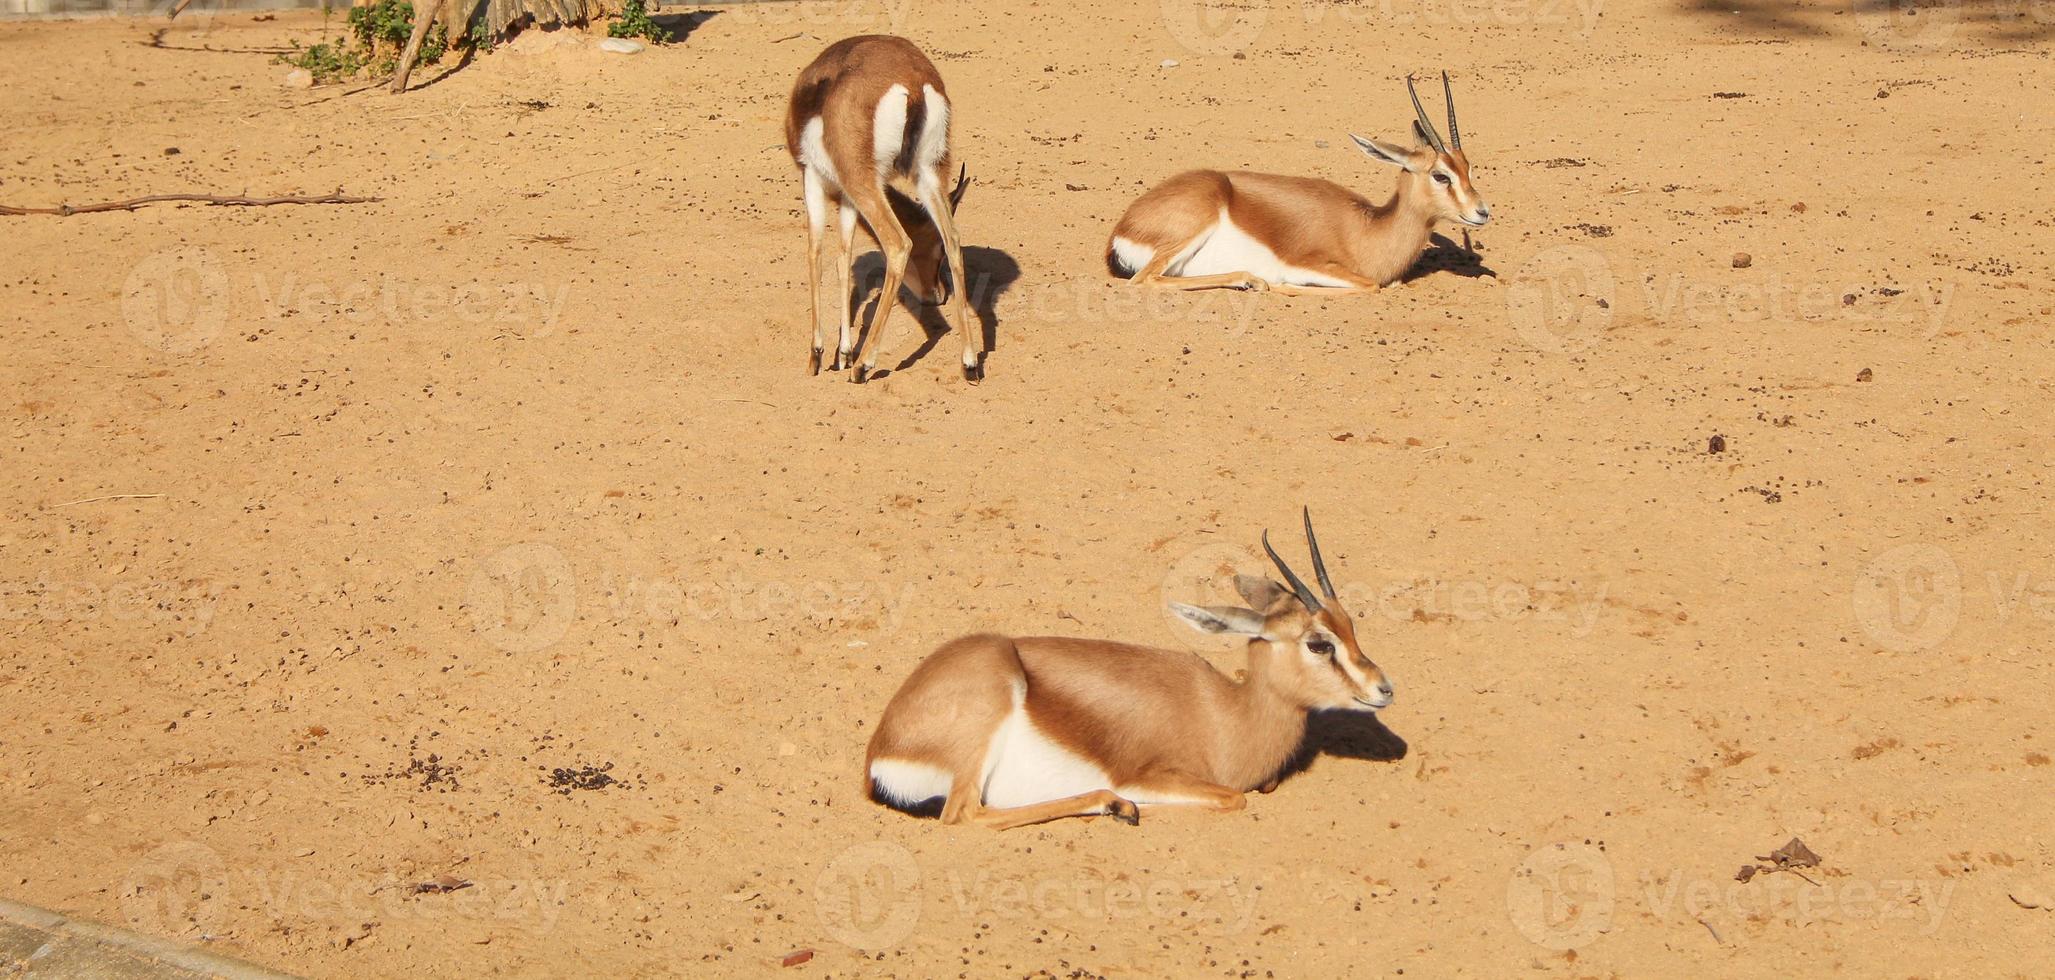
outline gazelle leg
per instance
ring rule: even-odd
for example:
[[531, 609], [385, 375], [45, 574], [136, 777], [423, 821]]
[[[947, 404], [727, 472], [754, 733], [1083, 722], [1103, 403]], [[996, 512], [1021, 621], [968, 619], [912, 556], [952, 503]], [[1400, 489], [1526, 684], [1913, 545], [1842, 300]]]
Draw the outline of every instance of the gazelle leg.
[[1266, 281], [1245, 272], [1233, 272], [1193, 277], [1162, 277], [1148, 284], [1191, 291], [1218, 288], [1225, 288], [1261, 292], [1269, 291], [1274, 287]]
[[989, 808], [982, 804], [982, 790], [975, 778], [965, 776], [955, 779], [940, 816], [940, 821], [945, 824], [971, 823], [1002, 830], [1074, 816], [1110, 815], [1131, 825], [1139, 823], [1139, 811], [1135, 804], [1105, 789], [1021, 807]]
[[828, 206], [827, 192], [823, 181], [812, 168], [806, 166], [803, 170], [804, 198], [807, 214], [807, 274], [812, 342], [809, 366], [810, 374], [817, 375], [820, 369], [824, 342], [821, 327], [819, 303], [819, 280], [818, 261], [821, 250]]
[[938, 177], [921, 182], [922, 200], [940, 234], [953, 285], [952, 297], [956, 330], [962, 335], [961, 369], [966, 380], [974, 384], [983, 379], [983, 347], [982, 324], [973, 325], [969, 313], [968, 294], [969, 290], [959, 238], [948, 199]]
[[1378, 282], [1359, 276], [1348, 270], [1337, 266], [1330, 266], [1316, 270], [1347, 284], [1339, 287], [1319, 286], [1304, 286], [1283, 284], [1273, 285], [1272, 290], [1285, 295], [1346, 295], [1379, 291], [1382, 287]]
[[1148, 263], [1129, 278], [1131, 284], [1194, 290], [1213, 288], [1233, 288], [1254, 291], [1265, 291], [1271, 287], [1267, 282], [1244, 272], [1236, 272], [1194, 277], [1169, 276], [1164, 273], [1173, 259], [1193, 249], [1194, 244], [1202, 238], [1210, 235], [1214, 229], [1209, 225], [1205, 230], [1171, 247], [1157, 250]]
[[1125, 793], [1144, 805], [1181, 805], [1198, 806], [1217, 811], [1233, 811], [1243, 809], [1246, 805], [1245, 794], [1229, 787], [1176, 772], [1150, 773], [1123, 789]]
[[1139, 824], [1139, 808], [1110, 790], [1098, 790], [1072, 797], [1019, 807], [1001, 809], [981, 808], [969, 818], [975, 823], [998, 831], [1069, 817], [1109, 815], [1122, 822], [1134, 825]]
[[879, 352], [884, 345], [891, 312], [898, 303], [898, 293], [911, 252], [911, 241], [890, 207], [882, 186], [878, 185], [857, 191], [853, 188], [844, 188], [849, 200], [856, 205], [878, 241], [885, 258], [885, 276], [874, 315], [865, 336], [859, 343], [857, 353], [863, 355], [850, 380], [862, 384], [875, 369]]
[[839, 274], [840, 289], [839, 322], [840, 331], [834, 369], [842, 370], [852, 366], [853, 326], [853, 290], [852, 275], [856, 257], [854, 251], [854, 235], [859, 213], [846, 199], [839, 203], [839, 228], [841, 251]]

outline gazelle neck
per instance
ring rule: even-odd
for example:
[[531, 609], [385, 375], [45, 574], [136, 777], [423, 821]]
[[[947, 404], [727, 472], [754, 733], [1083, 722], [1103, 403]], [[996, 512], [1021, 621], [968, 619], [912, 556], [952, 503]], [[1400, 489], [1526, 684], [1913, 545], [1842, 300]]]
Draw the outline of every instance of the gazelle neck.
[[1273, 668], [1272, 658], [1281, 655], [1261, 639], [1249, 643], [1247, 677], [1239, 684], [1235, 732], [1227, 732], [1228, 775], [1242, 785], [1253, 786], [1275, 775], [1297, 750], [1305, 737], [1307, 710], [1285, 688]]
[[1396, 191], [1386, 203], [1365, 209], [1356, 244], [1358, 273], [1383, 284], [1396, 281], [1417, 261], [1430, 236], [1435, 219], [1434, 207], [1424, 194], [1418, 193], [1412, 175], [1402, 173]]

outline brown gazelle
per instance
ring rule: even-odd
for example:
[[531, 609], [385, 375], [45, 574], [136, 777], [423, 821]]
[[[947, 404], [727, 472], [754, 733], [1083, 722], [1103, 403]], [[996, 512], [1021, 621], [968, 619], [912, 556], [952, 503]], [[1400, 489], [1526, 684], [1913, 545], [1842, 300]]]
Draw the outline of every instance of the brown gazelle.
[[[839, 208], [840, 258], [840, 333], [834, 368], [852, 369], [852, 380], [861, 383], [874, 371], [902, 279], [923, 299], [939, 301], [941, 263], [946, 260], [953, 287], [954, 328], [963, 336], [962, 369], [967, 380], [979, 381], [982, 374], [982, 332], [969, 318], [963, 257], [953, 215], [967, 182], [960, 179], [952, 192], [944, 186], [950, 165], [949, 132], [952, 108], [937, 68], [910, 41], [890, 35], [849, 37], [830, 46], [801, 72], [791, 94], [786, 121], [787, 148], [802, 172], [807, 220], [807, 253], [812, 339], [810, 372], [819, 373], [824, 345], [820, 321], [818, 263], [830, 211]], [[883, 287], [863, 343], [868, 349], [859, 365], [853, 348], [852, 277], [854, 234], [860, 218], [878, 243], [885, 260]]]
[[1183, 173], [1152, 189], [1132, 204], [1115, 228], [1108, 249], [1109, 262], [1138, 284], [1157, 284], [1192, 289], [1215, 288], [1324, 292], [1340, 289], [1376, 289], [1398, 280], [1417, 260], [1437, 220], [1478, 228], [1488, 222], [1491, 212], [1471, 182], [1468, 160], [1461, 146], [1451, 90], [1443, 72], [1449, 133], [1446, 140], [1435, 130], [1408, 76], [1407, 85], [1418, 118], [1414, 128], [1418, 145], [1410, 149], [1351, 134], [1353, 140], [1370, 158], [1402, 168], [1393, 198], [1381, 206], [1329, 181], [1258, 173], [1202, 170]]
[[1392, 685], [1362, 650], [1326, 572], [1308, 514], [1305, 532], [1321, 594], [1316, 596], [1279, 558], [1264, 535], [1263, 546], [1290, 588], [1260, 577], [1236, 576], [1235, 585], [1249, 608], [1170, 605], [1176, 614], [1201, 631], [1247, 636], [1247, 679], [1234, 682], [1196, 655], [1091, 639], [972, 635], [945, 644], [922, 662], [892, 698], [869, 744], [865, 771], [873, 800], [914, 811], [940, 801], [941, 822], [981, 824], [1003, 829], [1065, 817], [1108, 814], [1134, 824], [1139, 805], [1184, 804], [1228, 811], [1244, 807], [1246, 790], [1272, 788], [1304, 739], [1309, 711], [1335, 709], [1375, 712], [1393, 702]]

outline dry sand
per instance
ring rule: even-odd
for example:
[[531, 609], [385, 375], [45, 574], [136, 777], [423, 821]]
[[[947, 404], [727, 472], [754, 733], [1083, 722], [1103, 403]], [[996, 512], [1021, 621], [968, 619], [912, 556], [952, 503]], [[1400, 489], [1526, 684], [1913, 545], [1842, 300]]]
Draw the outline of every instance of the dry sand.
[[[814, 949], [792, 975], [1139, 976], [2044, 976], [2055, 971], [2050, 519], [2050, 16], [2045, 3], [1947, 3], [1898, 20], [1840, 6], [1548, 3], [961, 4], [852, 1], [735, 9], [699, 21], [683, 43], [625, 58], [533, 37], [406, 94], [284, 89], [268, 50], [319, 35], [319, 14], [193, 16], [149, 47], [156, 22], [0, 23], [0, 204], [80, 203], [168, 191], [377, 193], [379, 204], [4, 218], [0, 621], [0, 893], [317, 976], [747, 974]], [[1101, 636], [1199, 649], [1231, 671], [1242, 656], [1177, 630], [1162, 601], [1204, 598], [1309, 503], [1364, 636], [1399, 688], [1387, 729], [1323, 728], [1330, 752], [1237, 815], [1150, 812], [1139, 828], [1082, 820], [996, 835], [904, 817], [861, 798], [858, 762], [874, 717], [918, 657], [972, 629]], [[982, 388], [958, 380], [953, 337], [868, 387], [807, 375], [799, 188], [779, 136], [788, 79], [830, 39], [878, 29], [908, 34], [934, 55], [956, 96], [958, 149], [978, 179], [961, 216], [998, 345]], [[1194, 165], [1323, 175], [1383, 197], [1393, 177], [1347, 148], [1346, 131], [1402, 136], [1405, 72], [1454, 74], [1467, 144], [1494, 214], [1473, 267], [1448, 248], [1411, 284], [1360, 298], [1140, 294], [1106, 279], [1100, 252], [1112, 221], [1147, 184]], [[1794, 836], [1823, 856], [1819, 868], [1732, 879]], [[903, 316], [883, 363], [901, 366], [921, 339]], [[441, 874], [474, 883], [453, 893], [411, 892]]]

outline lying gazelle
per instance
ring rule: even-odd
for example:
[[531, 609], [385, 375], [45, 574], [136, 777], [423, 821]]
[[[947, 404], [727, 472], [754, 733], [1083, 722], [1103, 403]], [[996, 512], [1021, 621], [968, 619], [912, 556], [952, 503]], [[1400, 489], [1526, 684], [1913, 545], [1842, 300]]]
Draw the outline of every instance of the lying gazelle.
[[1109, 244], [1109, 263], [1139, 284], [1157, 284], [1191, 289], [1224, 288], [1330, 291], [1334, 289], [1376, 289], [1398, 280], [1416, 262], [1437, 220], [1478, 227], [1489, 221], [1490, 211], [1473, 186], [1458, 130], [1451, 89], [1443, 72], [1449, 134], [1446, 142], [1435, 130], [1408, 76], [1407, 87], [1416, 111], [1416, 147], [1409, 149], [1351, 134], [1353, 140], [1370, 158], [1402, 168], [1393, 199], [1379, 206], [1343, 187], [1323, 180], [1247, 172], [1194, 171], [1175, 176], [1137, 199], [1117, 224]]
[[1263, 538], [1264, 548], [1291, 589], [1260, 577], [1236, 576], [1235, 585], [1250, 608], [1170, 605], [1174, 612], [1199, 630], [1249, 637], [1247, 680], [1235, 682], [1195, 655], [1091, 639], [971, 635], [945, 644], [919, 665], [890, 702], [869, 744], [865, 767], [872, 799], [896, 808], [920, 811], [940, 797], [942, 823], [976, 823], [1003, 829], [1065, 817], [1109, 814], [1128, 823], [1139, 822], [1138, 804], [1185, 804], [1225, 811], [1243, 808], [1248, 789], [1271, 790], [1303, 740], [1310, 710], [1376, 711], [1393, 703], [1392, 686], [1362, 650], [1324, 567], [1308, 515], [1304, 529], [1323, 600], [1306, 587]]
[[[820, 322], [818, 266], [824, 231], [832, 208], [840, 211], [840, 333], [834, 369], [853, 368], [852, 380], [860, 384], [874, 371], [902, 279], [924, 300], [940, 302], [940, 266], [945, 257], [953, 286], [954, 327], [963, 337], [962, 371], [974, 383], [982, 378], [982, 331], [969, 320], [963, 259], [953, 215], [968, 181], [959, 179], [953, 191], [944, 188], [950, 161], [949, 130], [951, 106], [937, 68], [910, 41], [888, 35], [849, 37], [830, 46], [800, 73], [791, 95], [786, 122], [787, 148], [802, 171], [807, 219], [808, 282], [813, 333], [810, 372], [819, 373], [824, 345]], [[859, 366], [853, 344], [851, 271], [854, 263], [854, 235], [859, 217], [877, 241], [885, 259], [885, 278], [866, 337], [868, 352]]]

